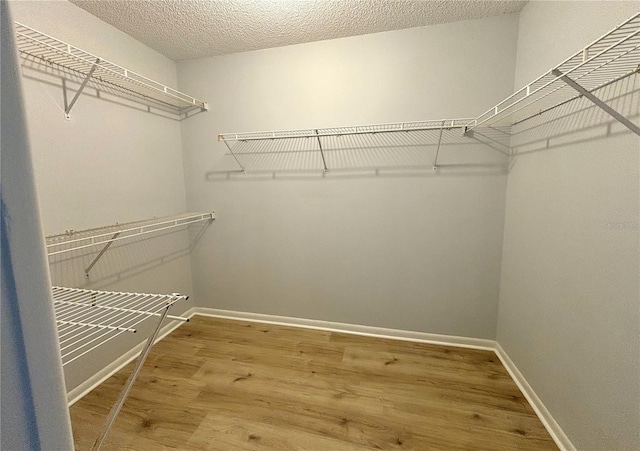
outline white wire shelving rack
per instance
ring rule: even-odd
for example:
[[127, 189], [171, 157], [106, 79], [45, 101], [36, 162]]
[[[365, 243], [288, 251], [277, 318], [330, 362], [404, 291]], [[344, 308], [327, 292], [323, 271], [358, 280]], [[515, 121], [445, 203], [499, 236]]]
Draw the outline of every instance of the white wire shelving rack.
[[[241, 160], [243, 156], [252, 156], [277, 152], [270, 143], [279, 140], [286, 146], [285, 153], [312, 152], [319, 154], [319, 164], [324, 172], [331, 171], [331, 166], [326, 154], [337, 149], [345, 149], [363, 146], [362, 141], [369, 141], [364, 146], [373, 146], [373, 140], [379, 146], [401, 146], [405, 145], [424, 146], [435, 146], [435, 157], [433, 161], [433, 170], [437, 169], [439, 152], [441, 147], [447, 139], [445, 133], [457, 130], [460, 137], [471, 119], [448, 119], [408, 122], [363, 125], [339, 127], [272, 131], [223, 133], [218, 135], [218, 141], [224, 143], [242, 172], [246, 173], [247, 169]], [[343, 138], [360, 139], [350, 142]]]
[[53, 286], [52, 293], [63, 367], [95, 350], [124, 333], [137, 333], [137, 326], [147, 321], [155, 320], [155, 327], [149, 336], [127, 381], [106, 419], [102, 429], [92, 449], [99, 450], [123, 405], [157, 337], [163, 322], [166, 318], [174, 320], [188, 321], [187, 317], [168, 315], [169, 310], [176, 302], [188, 300], [188, 296], [175, 293], [168, 295], [125, 292], [114, 292], [58, 287]]
[[[379, 139], [357, 142], [359, 146], [374, 148], [392, 147], [409, 143], [413, 145], [435, 146], [434, 171], [438, 166], [438, 156], [442, 144], [452, 139], [446, 135], [448, 131], [462, 129], [461, 135], [471, 138], [507, 155], [512, 154], [511, 141], [512, 127], [525, 121], [581, 98], [585, 98], [609, 114], [636, 134], [640, 135], [640, 127], [596, 96], [599, 90], [640, 72], [640, 12], [510, 96], [475, 119], [458, 119], [313, 129], [228, 133], [218, 134], [218, 141], [224, 142], [242, 172], [247, 173], [242, 159], [257, 160], [256, 155], [269, 153], [320, 152], [322, 169], [326, 172], [330, 169], [326, 157], [327, 151], [332, 144], [334, 149], [344, 149], [349, 147], [338, 142], [340, 138], [351, 136], [387, 136], [404, 132], [406, 138], [391, 140]], [[283, 140], [281, 145], [273, 144], [275, 140]], [[414, 132], [414, 138], [408, 138]]]
[[640, 128], [601, 100], [596, 95], [599, 90], [640, 72], [640, 12], [627, 20], [547, 72], [522, 88], [478, 117], [468, 124], [467, 132], [482, 128], [517, 125], [531, 118], [545, 113], [582, 97], [586, 98], [609, 114], [636, 134], [640, 135]]
[[79, 231], [69, 230], [65, 233], [46, 237], [46, 249], [49, 257], [85, 249], [101, 249], [85, 270], [85, 276], [89, 277], [90, 271], [115, 241], [128, 240], [145, 235], [173, 229], [182, 228], [193, 224], [213, 221], [216, 217], [214, 212], [208, 213], [187, 213], [180, 215], [149, 220], [110, 225], [103, 227]]
[[82, 81], [74, 96], [69, 102], [65, 102], [65, 114], [67, 118], [81, 93], [88, 84], [116, 92], [129, 98], [169, 112], [181, 117], [193, 111], [207, 111], [209, 107], [207, 103], [164, 85], [76, 47], [20, 23], [15, 22], [17, 48], [23, 59], [23, 65], [27, 62], [39, 63], [56, 68], [79, 77]]
[[[56, 320], [58, 327], [62, 361], [64, 366], [82, 357], [123, 333], [136, 333], [138, 325], [149, 319], [159, 319], [164, 311], [177, 302], [189, 298], [186, 296], [175, 294], [168, 295], [101, 291], [73, 288], [57, 287], [53, 286], [52, 290]], [[167, 315], [168, 319], [187, 321], [183, 317]]]
[[[188, 296], [179, 294], [156, 294], [103, 291], [53, 286], [52, 293], [63, 367], [89, 354], [122, 334], [138, 332], [138, 328], [144, 323], [155, 323], [155, 327], [148, 337], [133, 369], [118, 399], [109, 413], [92, 450], [99, 450], [124, 403], [157, 337], [164, 319], [190, 321], [185, 317], [167, 314], [169, 310], [176, 302], [188, 300]], [[80, 250], [98, 252], [85, 271], [85, 275], [89, 277], [89, 272], [114, 242], [179, 228], [185, 228], [193, 224], [212, 222], [215, 218], [215, 213], [187, 213], [174, 216], [114, 225], [79, 231], [69, 230], [63, 234], [46, 237], [47, 255], [51, 257]]]

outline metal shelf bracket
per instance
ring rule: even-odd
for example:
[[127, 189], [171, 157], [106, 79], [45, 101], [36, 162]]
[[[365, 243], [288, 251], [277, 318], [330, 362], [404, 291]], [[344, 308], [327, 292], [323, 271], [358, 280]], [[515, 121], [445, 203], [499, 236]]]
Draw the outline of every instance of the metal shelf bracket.
[[322, 159], [324, 173], [327, 173], [328, 171], [325, 158], [324, 153], [321, 142], [319, 133], [317, 129], [315, 131], [317, 140], [319, 147], [320, 152]]
[[437, 164], [438, 157], [441, 145], [443, 132], [445, 124], [445, 121], [442, 122], [442, 127], [439, 132], [439, 136], [436, 151], [432, 170], [435, 172], [438, 169]]
[[[90, 70], [85, 77], [83, 81], [69, 104], [65, 106], [65, 118], [70, 121], [70, 113], [74, 105], [90, 80], [93, 75], [100, 62], [100, 58], [97, 58]], [[66, 91], [64, 98], [66, 104], [67, 95], [66, 97]], [[63, 89], [67, 89], [64, 87], [63, 85]]]
[[22, 24], [16, 22], [16, 43], [24, 63], [28, 67], [42, 65], [64, 72], [64, 78], [71, 74], [83, 80], [72, 101], [68, 104], [66, 100], [67, 90], [63, 87], [65, 99], [65, 117], [69, 119], [71, 109], [87, 85], [106, 90], [109, 93], [123, 96], [129, 100], [144, 104], [148, 111], [152, 108], [168, 113], [181, 120], [190, 116], [197, 111], [208, 111], [209, 105], [205, 102], [171, 88], [67, 43]]
[[106, 244], [96, 257], [94, 259], [85, 270], [85, 277], [88, 278], [90, 277], [90, 271], [97, 262], [99, 260], [112, 244], [114, 241], [121, 233], [122, 232], [118, 231], [112, 237]]
[[640, 128], [632, 122], [592, 93], [574, 80], [566, 75], [558, 69], [554, 69], [552, 73], [568, 85], [614, 118], [637, 135], [640, 136]]
[[228, 149], [231, 154], [241, 169], [243, 174], [246, 174], [245, 168], [243, 166], [239, 161], [232, 149], [232, 148], [227, 141], [224, 141], [224, 142]]

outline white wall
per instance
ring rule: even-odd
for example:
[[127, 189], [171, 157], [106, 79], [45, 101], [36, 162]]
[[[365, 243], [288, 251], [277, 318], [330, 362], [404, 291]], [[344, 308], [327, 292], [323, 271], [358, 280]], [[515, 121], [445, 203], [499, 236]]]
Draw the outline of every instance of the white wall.
[[[178, 63], [180, 90], [196, 92], [210, 102], [212, 111], [183, 122], [182, 133], [188, 206], [196, 210], [216, 209], [217, 223], [191, 254], [195, 291], [199, 306], [484, 338], [495, 338], [506, 176], [503, 172], [454, 169], [433, 174], [429, 171], [400, 171], [393, 176], [376, 176], [371, 172], [330, 173], [324, 178], [304, 173], [292, 178], [276, 167], [268, 177], [220, 175], [228, 163], [224, 145], [215, 141], [217, 132], [303, 128], [474, 116], [510, 93], [513, 82], [518, 16], [500, 17], [369, 35]], [[440, 162], [496, 163], [496, 152], [478, 146], [444, 148]], [[303, 168], [291, 159], [285, 162], [289, 170]], [[343, 165], [348, 169], [361, 169], [359, 160]], [[425, 150], [426, 160], [431, 161], [433, 149]]]
[[[146, 112], [144, 106], [101, 92], [88, 88], [75, 104], [69, 121], [64, 119], [61, 77], [27, 67], [23, 72], [25, 102], [33, 152], [34, 168], [44, 230], [47, 235], [89, 228], [174, 214], [186, 211], [180, 125], [179, 121]], [[97, 252], [81, 252], [52, 260], [51, 272], [53, 285], [72, 286], [127, 291], [192, 294], [188, 233], [180, 232], [113, 246], [95, 267], [87, 281], [82, 272]], [[176, 87], [176, 70], [174, 62], [143, 45], [67, 1], [12, 1], [11, 6], [15, 20], [167, 85]], [[124, 339], [66, 370], [67, 390], [72, 389], [145, 336], [146, 328], [131, 339]], [[190, 307], [188, 303], [174, 308], [176, 314]]]
[[[538, 394], [577, 448], [587, 450], [640, 450], [640, 318], [638, 226], [639, 218], [639, 161], [640, 139], [585, 102], [580, 102], [572, 109], [565, 109], [566, 117], [530, 133], [552, 138], [549, 149], [518, 155], [508, 180], [504, 245], [498, 327], [498, 340]], [[545, 2], [531, 1], [520, 14], [516, 76], [516, 89], [530, 81], [638, 11], [638, 2]], [[606, 97], [624, 96], [612, 104], [638, 121], [640, 104], [640, 77], [636, 76], [599, 94]]]
[[[2, 56], [0, 94], [2, 99], [0, 133], [2, 144], [0, 155], [0, 269], [0, 379], [0, 449], [10, 450], [27, 449], [52, 449], [65, 450], [73, 448], [70, 418], [66, 408], [65, 389], [50, 288], [50, 281], [41, 228], [37, 196], [33, 174], [31, 153], [24, 111], [19, 57], [15, 47], [15, 33], [7, 3], [0, 4], [0, 52]], [[34, 299], [43, 299], [49, 302], [33, 302]]]

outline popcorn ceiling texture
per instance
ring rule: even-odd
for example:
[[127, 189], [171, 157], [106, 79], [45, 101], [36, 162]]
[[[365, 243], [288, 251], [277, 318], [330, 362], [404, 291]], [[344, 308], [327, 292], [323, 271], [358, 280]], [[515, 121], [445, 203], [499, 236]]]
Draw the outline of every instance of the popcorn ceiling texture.
[[527, 1], [432, 0], [182, 0], [69, 0], [73, 3], [175, 61], [255, 50], [378, 32], [459, 21], [517, 12], [523, 8]]

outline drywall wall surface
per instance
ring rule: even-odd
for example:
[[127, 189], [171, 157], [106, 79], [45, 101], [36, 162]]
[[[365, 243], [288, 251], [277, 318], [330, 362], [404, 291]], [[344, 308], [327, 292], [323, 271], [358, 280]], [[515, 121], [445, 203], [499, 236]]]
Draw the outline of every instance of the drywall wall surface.
[[[78, 88], [80, 79], [31, 62], [22, 67], [28, 126], [32, 145], [35, 178], [39, 196], [44, 233], [48, 235], [170, 215], [186, 211], [180, 123], [142, 105], [89, 85], [72, 108], [70, 121], [65, 120], [62, 79], [66, 78], [70, 99]], [[121, 291], [192, 294], [189, 251], [190, 236], [187, 231], [145, 236], [132, 242], [120, 242], [113, 245], [91, 270], [89, 279], [84, 276], [84, 272], [101, 248], [92, 248], [50, 258], [51, 276], [54, 285]], [[11, 1], [10, 5], [16, 21], [170, 86], [176, 87], [176, 68], [172, 61], [134, 40], [67, 1]], [[81, 364], [65, 372], [67, 389], [71, 390], [145, 337], [144, 329], [130, 339], [123, 338], [116, 346], [106, 347], [98, 353], [88, 354]], [[188, 303], [182, 306], [176, 305], [173, 312], [178, 313], [190, 307]]]
[[505, 189], [504, 157], [500, 153], [463, 138], [460, 130], [447, 134], [439, 156], [440, 170], [432, 172], [435, 147], [382, 144], [374, 138], [346, 138], [354, 151], [334, 146], [325, 153], [330, 172], [323, 174], [320, 152], [290, 152], [302, 143], [276, 143], [258, 155], [238, 155], [250, 166], [243, 176], [223, 143], [216, 142], [216, 133], [323, 127], [474, 116], [510, 93], [513, 82], [517, 28], [517, 16], [501, 17], [404, 30], [182, 62], [177, 65], [180, 89], [201, 93], [211, 104], [211, 111], [182, 123], [188, 205], [194, 209], [216, 209], [217, 221], [192, 252], [195, 292], [200, 306], [491, 339], [495, 337]]
[[[0, 6], [0, 53], [2, 57], [0, 94], [2, 101], [0, 106], [2, 151], [0, 157], [0, 243], [1, 248], [0, 305], [0, 376], [2, 380], [0, 391], [0, 449], [73, 449], [73, 440], [69, 413], [66, 407], [63, 374], [51, 299], [49, 272], [43, 247], [37, 195], [33, 176], [30, 147], [24, 112], [19, 58], [14, 45], [15, 36], [10, 12], [5, 1]], [[34, 303], [34, 299], [45, 299], [50, 302]]]
[[[640, 138], [583, 99], [523, 125], [527, 130], [517, 139], [534, 141], [533, 151], [517, 153], [508, 178], [507, 200], [498, 327], [498, 340], [577, 448], [583, 450], [640, 450], [640, 373], [639, 216], [639, 162]], [[520, 87], [576, 52], [638, 11], [638, 2], [543, 2], [531, 1], [520, 14], [516, 87]], [[597, 94], [637, 123], [640, 115], [640, 77], [636, 75]]]

